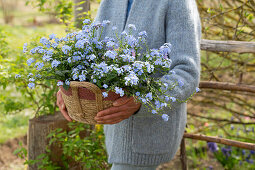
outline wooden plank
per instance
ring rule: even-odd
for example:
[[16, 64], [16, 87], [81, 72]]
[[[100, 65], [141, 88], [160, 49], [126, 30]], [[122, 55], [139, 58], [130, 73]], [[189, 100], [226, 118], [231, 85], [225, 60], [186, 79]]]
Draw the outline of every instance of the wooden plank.
[[227, 52], [244, 53], [255, 53], [255, 42], [236, 41], [226, 41], [208, 40], [205, 39], [201, 40], [201, 50], [211, 51], [214, 52]]
[[186, 149], [185, 142], [185, 138], [183, 138], [181, 142], [181, 153], [180, 157], [182, 165], [182, 170], [188, 170], [187, 161]]
[[199, 85], [200, 88], [204, 88], [217, 89], [222, 90], [239, 91], [255, 93], [255, 86], [249, 85], [240, 84], [236, 84], [225, 82], [217, 82], [205, 81], [201, 81]]
[[255, 144], [251, 143], [235, 141], [235, 140], [226, 139], [217, 137], [206, 136], [201, 134], [193, 134], [185, 133], [184, 136], [184, 138], [188, 138], [192, 139], [205, 141], [209, 142], [213, 142], [222, 144], [230, 146], [232, 146], [245, 149], [251, 150], [255, 150]]

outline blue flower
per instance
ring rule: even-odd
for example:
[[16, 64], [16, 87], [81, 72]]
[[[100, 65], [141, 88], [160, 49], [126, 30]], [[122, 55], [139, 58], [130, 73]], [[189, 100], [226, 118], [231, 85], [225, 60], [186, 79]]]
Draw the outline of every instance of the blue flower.
[[156, 110], [152, 110], [152, 114], [157, 114], [157, 111]]
[[136, 29], [135, 25], [134, 24], [130, 24], [129, 23], [128, 28], [135, 31]]
[[32, 83], [32, 82], [28, 84], [28, 86], [31, 90], [32, 89], [35, 87], [35, 83]]
[[58, 81], [57, 86], [63, 86], [63, 82], [62, 81]]
[[165, 56], [167, 56], [171, 51], [171, 47], [173, 46], [169, 43], [165, 43], [164, 45], [159, 48], [161, 49], [159, 49], [161, 53]]
[[72, 62], [72, 58], [70, 57], [67, 59], [68, 63], [71, 63]]
[[102, 23], [102, 27], [106, 27], [105, 26], [110, 24], [110, 21], [108, 20], [104, 20]]
[[216, 143], [214, 142], [207, 142], [207, 145], [210, 151], [212, 152], [216, 152], [218, 149], [218, 147]]
[[79, 76], [77, 72], [75, 73], [74, 73], [72, 77], [74, 81], [75, 80], [78, 79], [78, 75]]
[[173, 101], [171, 102], [175, 102], [176, 100], [176, 98], [175, 97], [171, 97], [169, 98]]
[[98, 81], [95, 79], [93, 79], [93, 83], [96, 83]]
[[49, 61], [53, 59], [51, 57], [53, 56], [48, 55], [44, 55], [42, 59], [44, 60], [42, 61]]
[[49, 35], [49, 37], [51, 40], [56, 38], [56, 34], [52, 33], [54, 34]]
[[17, 74], [15, 76], [16, 79], [21, 77], [21, 75]]
[[44, 53], [44, 49], [38, 49], [38, 53], [40, 54]]
[[251, 159], [246, 158], [245, 161], [248, 163], [253, 164], [255, 162]]
[[121, 97], [125, 96], [124, 95], [124, 90], [121, 89], [123, 88], [115, 87], [115, 90], [116, 94], [120, 94]]
[[51, 46], [54, 48], [58, 48], [56, 47], [60, 44], [56, 43], [52, 43]]
[[84, 44], [87, 42], [84, 40], [78, 40], [75, 45], [76, 48], [82, 48], [83, 49], [84, 48]]
[[144, 98], [139, 97], [141, 98], [139, 99], [141, 99], [143, 104], [146, 104], [147, 102], [148, 101]]
[[29, 77], [34, 76], [32, 75], [34, 74], [30, 73], [26, 76]]
[[108, 87], [108, 85], [104, 84], [103, 86], [106, 90]]
[[107, 51], [105, 54], [105, 56], [109, 57], [111, 59], [115, 59], [116, 55], [117, 57], [117, 52], [113, 51]]
[[96, 57], [93, 53], [92, 55], [87, 56], [88, 59], [92, 61], [97, 58]]
[[126, 31], [123, 31], [121, 34], [121, 36], [125, 36], [124, 37], [128, 35]]
[[31, 65], [35, 60], [32, 58], [31, 58], [27, 60], [27, 65], [30, 66], [31, 66]]
[[172, 70], [168, 73], [175, 75], [177, 73], [173, 70]]
[[135, 85], [138, 85], [139, 79], [133, 71], [132, 70], [129, 74], [130, 75], [128, 75], [124, 78], [126, 87], [127, 86], [130, 85], [132, 86]]
[[61, 62], [56, 60], [57, 59], [54, 59], [51, 64], [52, 68], [56, 68]]
[[199, 92], [200, 90], [197, 86], [196, 88], [196, 92]]
[[86, 80], [86, 76], [83, 74], [81, 75], [79, 75], [79, 80], [81, 81], [85, 81]]
[[73, 61], [80, 61], [81, 59], [81, 57], [79, 56], [72, 56]]
[[47, 38], [43, 37], [40, 39], [40, 43], [42, 43], [44, 45], [48, 44], [49, 42]]
[[164, 121], [168, 121], [169, 117], [167, 114], [163, 114], [162, 117], [162, 118]]
[[231, 148], [228, 148], [222, 147], [221, 150], [223, 154], [227, 157], [229, 157], [231, 154]]
[[23, 49], [23, 53], [26, 53], [27, 51], [27, 45], [29, 44], [25, 43], [24, 42]]
[[35, 65], [35, 67], [38, 67], [35, 69], [40, 70], [43, 68], [44, 64], [40, 62], [37, 62]]
[[113, 50], [114, 48], [118, 48], [118, 45], [115, 43], [111, 41], [107, 42], [106, 46], [109, 50]]
[[165, 96], [165, 100], [167, 103], [170, 99], [168, 96]]
[[88, 24], [92, 21], [89, 19], [85, 19], [83, 22], [83, 24]]
[[70, 81], [69, 80], [65, 80], [65, 84], [69, 86], [70, 85]]
[[138, 34], [138, 35], [142, 37], [147, 37], [147, 32], [145, 31], [143, 31]]
[[34, 82], [36, 80], [34, 78], [30, 78], [29, 81]]
[[66, 54], [71, 50], [71, 47], [67, 45], [64, 45], [62, 48], [63, 53]]
[[104, 98], [108, 97], [108, 93], [107, 92], [103, 92], [102, 94]]
[[143, 70], [140, 70], [137, 74], [140, 76], [144, 73]]
[[148, 93], [147, 92], [146, 97], [148, 100], [152, 100], [153, 98], [151, 91], [150, 93]]
[[161, 103], [160, 107], [163, 108], [163, 107], [167, 107], [167, 103]]
[[127, 42], [128, 45], [132, 47], [134, 47], [137, 42], [136, 38], [134, 36], [130, 35], [129, 34], [126, 38]]
[[136, 92], [135, 94], [136, 96], [140, 96], [140, 92]]

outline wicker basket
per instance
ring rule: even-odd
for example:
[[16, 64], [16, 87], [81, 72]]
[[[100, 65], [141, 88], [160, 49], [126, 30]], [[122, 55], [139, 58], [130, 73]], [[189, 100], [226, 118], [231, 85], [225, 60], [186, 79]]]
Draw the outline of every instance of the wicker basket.
[[108, 97], [104, 98], [102, 94], [102, 92], [106, 91], [99, 88], [99, 87], [91, 83], [87, 82], [83, 82], [71, 81], [69, 90], [65, 90], [61, 85], [61, 93], [69, 115], [72, 119], [83, 123], [90, 124], [96, 124], [96, 121], [94, 119], [97, 113], [102, 110], [106, 109], [112, 106], [113, 102], [120, 97], [119, 95], [115, 93], [110, 91], [108, 94]]

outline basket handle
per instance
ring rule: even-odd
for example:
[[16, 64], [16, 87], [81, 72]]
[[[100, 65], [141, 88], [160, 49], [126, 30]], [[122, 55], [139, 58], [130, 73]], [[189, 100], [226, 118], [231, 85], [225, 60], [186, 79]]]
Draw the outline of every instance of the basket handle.
[[97, 112], [102, 111], [103, 109], [103, 99], [101, 89], [97, 86], [89, 82], [83, 82], [71, 81], [70, 84], [70, 86], [72, 90], [72, 94], [77, 103], [77, 107], [79, 112], [82, 113], [82, 109], [81, 104], [79, 98], [78, 91], [78, 87], [84, 87], [90, 90], [95, 94], [96, 102], [96, 106]]

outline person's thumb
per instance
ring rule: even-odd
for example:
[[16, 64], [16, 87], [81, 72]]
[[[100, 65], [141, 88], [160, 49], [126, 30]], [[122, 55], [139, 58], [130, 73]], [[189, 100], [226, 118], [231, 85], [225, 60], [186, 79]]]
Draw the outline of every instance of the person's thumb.
[[131, 100], [133, 98], [131, 97], [123, 96], [125, 97], [122, 97], [114, 101], [113, 106], [116, 106], [114, 107], [119, 106], [120, 106], [125, 104]]

